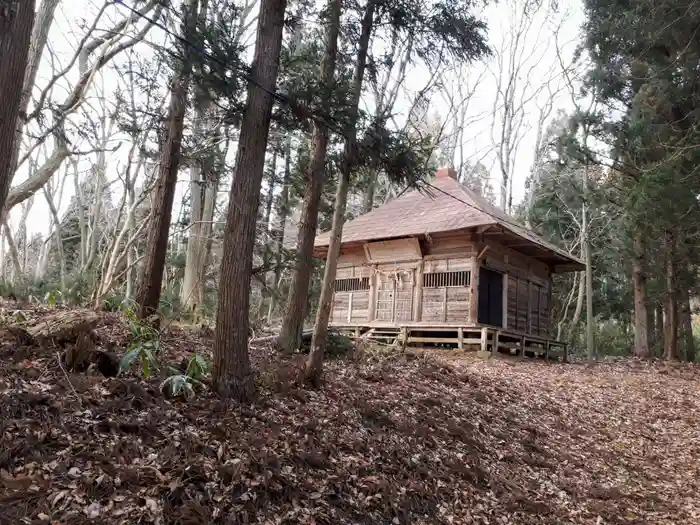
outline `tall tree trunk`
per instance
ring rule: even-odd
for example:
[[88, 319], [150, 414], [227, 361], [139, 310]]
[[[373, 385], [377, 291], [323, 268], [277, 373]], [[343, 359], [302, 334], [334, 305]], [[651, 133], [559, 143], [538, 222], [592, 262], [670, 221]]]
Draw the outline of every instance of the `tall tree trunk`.
[[202, 213], [202, 222], [200, 230], [201, 246], [196, 263], [197, 267], [197, 275], [200, 276], [195, 285], [194, 291], [196, 299], [195, 309], [201, 307], [204, 302], [204, 294], [207, 269], [210, 263], [210, 256], [212, 244], [212, 236], [214, 216], [219, 185], [219, 179], [218, 175], [212, 173], [212, 177], [208, 180], [204, 196], [204, 201]]
[[[278, 349], [287, 352], [292, 352], [300, 346], [302, 329], [307, 307], [309, 288], [313, 266], [313, 248], [318, 222], [319, 207], [323, 186], [324, 172], [328, 143], [328, 130], [319, 123], [314, 123], [312, 140], [313, 148], [311, 163], [306, 174], [305, 188], [298, 234], [297, 254], [286, 307], [281, 329], [277, 344]], [[338, 42], [342, 4], [340, 0], [330, 0], [328, 27], [324, 57], [321, 67], [321, 111], [326, 114], [330, 108], [330, 100], [335, 84], [334, 80], [337, 56]]]
[[0, 102], [0, 161], [0, 211], [4, 206], [14, 173], [12, 162], [15, 140], [19, 119], [27, 116], [20, 114], [20, 106], [22, 99], [23, 81], [27, 67], [30, 43], [35, 13], [35, 0], [10, 0], [5, 2], [0, 11]]
[[276, 175], [277, 153], [275, 150], [272, 157], [268, 191], [266, 197], [264, 211], [262, 219], [262, 223], [266, 231], [269, 231], [270, 227], [270, 220], [274, 198], [274, 192], [276, 184]]
[[104, 150], [107, 146], [108, 137], [112, 132], [105, 132], [107, 121], [106, 108], [104, 108], [105, 112], [101, 118], [102, 140], [100, 147], [104, 149], [97, 154], [97, 163], [93, 167], [92, 172], [95, 182], [92, 207], [92, 211], [90, 219], [91, 224], [91, 232], [87, 249], [87, 258], [85, 264], [80, 271], [84, 273], [90, 272], [97, 258], [99, 237], [103, 234], [101, 225], [104, 200], [106, 177], [106, 155]]
[[4, 228], [0, 227], [0, 282], [4, 283], [7, 281], [5, 269], [6, 269], [5, 262], [5, 249], [4, 232]]
[[663, 349], [663, 303], [661, 299], [660, 299], [655, 302], [654, 307], [654, 340], [655, 348], [657, 352]]
[[[203, 246], [201, 233], [203, 214], [203, 198], [205, 190], [202, 166], [200, 160], [194, 160], [190, 168], [190, 226], [188, 232], [188, 238], [186, 250], [186, 259], [180, 296], [180, 300], [184, 311], [192, 312], [197, 306], [196, 288], [198, 282], [201, 278], [200, 271], [201, 269], [197, 263], [200, 259]], [[204, 119], [201, 107], [196, 109], [193, 127], [195, 136], [200, 135], [202, 127], [201, 119]]]
[[12, 264], [13, 262], [13, 268], [11, 282], [13, 285], [17, 285], [22, 278], [22, 267], [20, 259], [19, 252], [11, 231], [7, 222], [4, 220], [3, 225], [5, 237], [10, 253]]
[[668, 360], [674, 360], [678, 359], [678, 310], [677, 283], [675, 253], [675, 238], [674, 233], [670, 230], [666, 230], [664, 235], [665, 275], [664, 320], [664, 358]]
[[578, 273], [574, 273], [572, 286], [566, 298], [562, 312], [561, 317], [557, 324], [556, 340], [561, 341], [563, 327], [568, 317], [568, 312], [575, 293], [578, 288]]
[[377, 182], [378, 172], [374, 169], [372, 169], [370, 175], [368, 185], [364, 193], [363, 198], [362, 209], [362, 213], [367, 213], [373, 209]]
[[592, 254], [591, 243], [587, 232], [585, 246], [585, 254], [586, 276], [585, 280], [586, 290], [586, 338], [587, 356], [589, 360], [594, 360], [597, 354], [596, 353], [594, 339], [594, 327], [593, 296]]
[[[193, 312], [199, 305], [197, 294], [198, 282], [202, 279], [201, 266], [197, 264], [201, 259], [201, 253], [204, 248], [201, 232], [202, 228], [205, 186], [205, 175], [203, 158], [196, 158], [192, 163], [190, 170], [190, 223], [186, 253], [186, 259], [182, 284], [180, 292], [180, 300], [184, 311]], [[209, 132], [208, 119], [212, 104], [211, 97], [202, 86], [198, 83], [195, 89], [194, 102], [193, 136], [195, 140], [202, 140]], [[201, 34], [205, 27], [208, 5], [208, 0], [201, 0], [198, 18], [198, 30]]]
[[[590, 362], [596, 358], [596, 352], [594, 338], [593, 286], [592, 255], [592, 247], [589, 221], [590, 219], [588, 205], [590, 201], [589, 162], [586, 161], [583, 172], [584, 194], [584, 201], [582, 209], [582, 224], [583, 246], [585, 261], [585, 272], [586, 276], [585, 280], [586, 292], [586, 337], [587, 357]], [[584, 129], [583, 144], [587, 144], [588, 134], [587, 125]]]
[[324, 355], [327, 341], [327, 334], [333, 295], [333, 285], [336, 277], [337, 261], [340, 250], [349, 183], [356, 156], [356, 142], [358, 109], [362, 88], [374, 18], [375, 0], [369, 0], [363, 17], [358, 48], [358, 54], [349, 107], [349, 126], [344, 147], [337, 190], [332, 226], [321, 294], [315, 322], [310, 351], [306, 365], [306, 378], [313, 383], [318, 383], [322, 375]]
[[695, 344], [692, 327], [692, 315], [689, 290], [685, 284], [681, 283], [679, 290], [680, 314], [680, 323], [681, 341], [683, 349], [681, 353], [687, 362], [694, 362], [696, 355]]
[[60, 268], [60, 280], [61, 292], [65, 292], [66, 288], [65, 276], [66, 272], [66, 264], [63, 246], [61, 223], [59, 215], [50, 192], [44, 186], [44, 194], [55, 226], [54, 235], [56, 239], [56, 245]]
[[578, 289], [576, 305], [569, 329], [568, 338], [569, 347], [573, 345], [583, 309], [586, 286], [585, 282], [586, 280], [586, 276], [585, 271], [579, 273], [580, 277]]
[[285, 147], [285, 165], [281, 191], [276, 212], [278, 225], [275, 234], [275, 245], [273, 281], [270, 286], [270, 302], [268, 308], [267, 321], [269, 325], [271, 322], [277, 302], [277, 296], [282, 270], [282, 254], [284, 239], [285, 228], [289, 210], [289, 187], [291, 176], [291, 139], [287, 136]]
[[249, 311], [253, 255], [256, 233], [256, 223], [268, 136], [281, 51], [286, 5], [286, 0], [261, 0], [254, 56], [250, 73], [255, 82], [249, 84], [247, 104], [244, 112], [233, 178], [230, 191], [220, 275], [221, 282], [227, 285], [219, 287], [213, 359], [213, 387], [220, 395], [248, 401], [253, 395], [255, 387], [248, 353]]
[[634, 329], [635, 343], [633, 352], [636, 357], [647, 358], [651, 357], [648, 338], [648, 317], [646, 291], [646, 276], [644, 268], [644, 247], [642, 233], [639, 229], [634, 235], [634, 254], [632, 270], [632, 276], [634, 291], [634, 302], [635, 306], [634, 315]]
[[646, 327], [647, 325], [647, 339], [648, 343], [649, 357], [653, 357], [655, 352], [654, 349], [656, 344], [655, 339], [654, 326], [654, 309], [652, 304], [645, 289], [646, 300], [645, 301], [645, 308], [647, 316]]
[[[158, 309], [166, 257], [174, 196], [180, 159], [182, 137], [192, 63], [190, 46], [184, 43], [182, 61], [173, 79], [168, 112], [168, 127], [161, 154], [158, 179], [155, 189], [154, 205], [149, 230], [142, 280], [137, 294], [138, 316], [143, 319], [154, 313]], [[187, 0], [183, 21], [182, 33], [189, 42], [196, 28], [198, 0]]]

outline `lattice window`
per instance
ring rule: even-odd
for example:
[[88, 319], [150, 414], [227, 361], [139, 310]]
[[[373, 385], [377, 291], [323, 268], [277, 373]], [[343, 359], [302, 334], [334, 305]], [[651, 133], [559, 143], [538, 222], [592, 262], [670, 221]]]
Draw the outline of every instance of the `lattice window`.
[[443, 272], [427, 273], [423, 274], [423, 288], [429, 288], [456, 287], [465, 287], [470, 285], [471, 279], [471, 271], [455, 271], [453, 272]]
[[370, 289], [369, 277], [364, 277], [360, 278], [350, 278], [338, 279], [334, 281], [333, 292], [348, 292], [368, 290]]

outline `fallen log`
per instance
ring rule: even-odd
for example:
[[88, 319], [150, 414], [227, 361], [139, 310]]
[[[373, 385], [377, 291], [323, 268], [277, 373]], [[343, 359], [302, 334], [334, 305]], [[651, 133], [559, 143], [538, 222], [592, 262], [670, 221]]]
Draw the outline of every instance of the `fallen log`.
[[14, 340], [15, 343], [20, 346], [34, 346], [38, 343], [23, 327], [10, 325], [5, 327], [0, 328], [0, 341], [10, 341]]
[[[275, 341], [279, 336], [279, 334], [275, 334], [273, 335], [260, 337], [251, 339], [249, 342], [251, 345], [267, 343]], [[302, 343], [306, 342], [310, 342], [313, 334], [313, 329], [307, 329], [302, 331]]]
[[92, 310], [78, 309], [72, 309], [70, 310], [62, 310], [30, 321], [22, 327], [27, 334], [39, 343], [75, 343], [81, 334], [89, 333], [95, 328], [102, 318], [100, 314]]

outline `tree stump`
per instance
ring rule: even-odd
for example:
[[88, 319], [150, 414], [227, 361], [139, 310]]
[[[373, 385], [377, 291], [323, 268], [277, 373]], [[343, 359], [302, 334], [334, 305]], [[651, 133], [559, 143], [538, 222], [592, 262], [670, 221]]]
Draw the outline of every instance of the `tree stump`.
[[94, 342], [88, 333], [83, 333], [78, 336], [76, 343], [65, 351], [63, 355], [63, 361], [66, 367], [69, 371], [80, 372], [85, 372], [92, 362], [92, 355], [94, 352]]
[[90, 332], [83, 332], [78, 337], [76, 343], [65, 351], [62, 357], [62, 361], [69, 371], [78, 372], [86, 372], [92, 363], [102, 375], [106, 377], [117, 377], [119, 370], [119, 360], [115, 354], [99, 350], [95, 348], [95, 336]]

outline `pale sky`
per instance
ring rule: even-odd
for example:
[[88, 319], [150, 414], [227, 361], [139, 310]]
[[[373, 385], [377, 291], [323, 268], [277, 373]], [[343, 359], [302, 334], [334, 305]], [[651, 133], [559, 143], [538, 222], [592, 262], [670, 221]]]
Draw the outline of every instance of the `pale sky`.
[[[521, 92], [515, 98], [528, 101], [522, 105], [523, 121], [521, 125], [519, 146], [514, 164], [514, 202], [521, 200], [524, 194], [524, 183], [533, 161], [537, 120], [540, 108], [548, 96], [542, 85], [549, 79], [554, 92], [563, 87], [553, 34], [554, 28], [559, 25], [559, 40], [565, 62], [570, 60], [583, 20], [580, 0], [572, 0], [567, 12], [545, 17], [543, 13], [537, 15], [523, 39], [519, 59], [524, 65], [517, 85]], [[500, 176], [495, 161], [495, 149], [492, 139], [493, 109], [496, 102], [496, 76], [498, 69], [498, 57], [494, 57], [466, 68], [462, 87], [467, 91], [474, 90], [469, 103], [464, 149], [471, 161], [479, 160], [491, 169], [493, 186], [498, 191]], [[83, 32], [80, 24], [91, 23], [93, 9], [86, 9], [82, 2], [61, 2], [49, 40], [57, 61], [65, 65]], [[517, 23], [509, 6], [518, 0], [505, 0], [489, 7], [484, 13], [488, 26], [488, 42], [496, 51], [509, 43], [515, 33], [513, 28]], [[420, 65], [409, 72], [407, 86], [400, 95], [395, 109], [399, 122], [405, 115], [413, 95], [425, 86], [431, 76], [426, 67]], [[36, 195], [28, 220], [29, 233], [48, 233], [49, 213], [41, 191]], [[95, 102], [103, 86], [108, 95], [119, 84], [114, 72], [105, 68], [90, 90], [89, 101]], [[129, 144], [125, 143], [117, 154], [110, 155], [108, 161], [108, 180], [115, 179], [117, 168], [122, 168]], [[450, 110], [443, 97], [435, 92], [430, 105], [430, 118], [444, 119]], [[555, 98], [550, 119], [556, 115], [558, 109], [571, 110], [570, 94], [563, 88]], [[40, 85], [45, 85], [52, 74], [46, 53], [38, 76]], [[182, 171], [174, 209], [174, 219], [186, 187], [187, 173]], [[73, 193], [73, 182], [70, 178], [65, 185], [61, 208], [65, 210]], [[128, 13], [114, 4], [107, 11], [113, 20]], [[21, 206], [13, 208], [10, 220], [14, 230], [21, 214]], [[66, 82], [55, 89], [54, 98], [59, 101], [65, 94]], [[163, 38], [160, 30], [154, 29], [146, 39], [156, 42]], [[26, 175], [26, 167], [19, 172], [12, 185], [17, 185]], [[140, 43], [139, 53], [149, 53], [149, 47]], [[119, 184], [115, 184], [113, 193], [115, 200], [119, 198]], [[77, 73], [73, 72], [67, 77], [72, 84], [75, 80]], [[82, 159], [82, 167], [90, 167], [89, 159]], [[63, 177], [63, 168], [54, 176]], [[456, 76], [449, 79], [456, 83]], [[99, 27], [107, 27], [106, 22]]]

